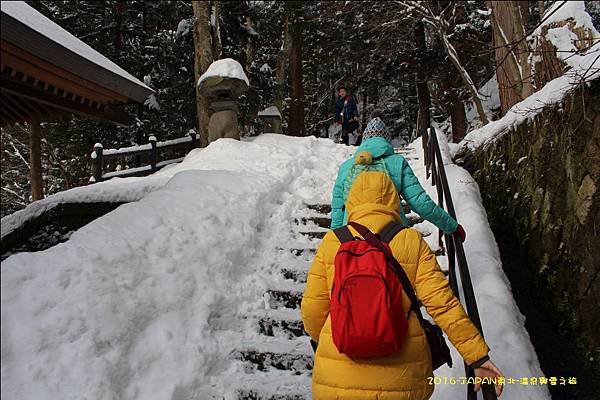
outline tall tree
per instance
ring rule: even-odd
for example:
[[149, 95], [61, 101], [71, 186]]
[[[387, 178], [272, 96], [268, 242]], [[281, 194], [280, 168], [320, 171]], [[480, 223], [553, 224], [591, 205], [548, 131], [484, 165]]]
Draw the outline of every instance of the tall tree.
[[299, 16], [302, 5], [295, 2], [292, 10], [293, 20], [290, 29], [290, 51], [289, 74], [291, 93], [291, 97], [289, 121], [288, 134], [294, 136], [306, 136], [305, 121], [305, 103], [303, 81], [302, 48], [302, 29], [302, 15]]
[[32, 201], [40, 200], [44, 197], [41, 152], [41, 137], [42, 135], [40, 121], [36, 119], [32, 119], [29, 123], [30, 133], [30, 141], [29, 150], [30, 160], [29, 164], [30, 168], [31, 193]]
[[[276, 89], [274, 101], [275, 105], [283, 116], [283, 111], [286, 83], [286, 78], [290, 59], [291, 39], [289, 16], [287, 13], [283, 16], [282, 33], [282, 44], [277, 57], [276, 72], [275, 76], [276, 84]], [[282, 127], [278, 125], [273, 127], [276, 132], [282, 132]], [[276, 124], [280, 124], [283, 121], [281, 121]]]
[[198, 125], [200, 133], [200, 143], [202, 147], [208, 146], [208, 126], [210, 115], [210, 104], [208, 98], [200, 94], [198, 87], [198, 80], [214, 60], [213, 55], [213, 38], [211, 30], [211, 16], [212, 12], [210, 2], [206, 1], [197, 1], [192, 1], [193, 13], [195, 18], [194, 27], [195, 65], [194, 63], [195, 78], [196, 98]]
[[534, 93], [529, 55], [530, 55], [527, 40], [525, 40], [526, 32], [525, 25], [529, 14], [528, 1], [487, 1], [488, 7], [491, 11], [491, 19], [496, 62], [496, 73], [499, 88], [502, 112], [503, 114], [514, 105]]
[[416, 83], [418, 103], [419, 107], [417, 125], [417, 135], [422, 137], [426, 128], [430, 125], [431, 119], [430, 112], [431, 104], [431, 100], [425, 72], [426, 70], [424, 66], [427, 52], [427, 49], [425, 37], [425, 31], [423, 22], [420, 21], [416, 23], [414, 30], [415, 43], [418, 56], [418, 61], [420, 65], [415, 75], [416, 77]]

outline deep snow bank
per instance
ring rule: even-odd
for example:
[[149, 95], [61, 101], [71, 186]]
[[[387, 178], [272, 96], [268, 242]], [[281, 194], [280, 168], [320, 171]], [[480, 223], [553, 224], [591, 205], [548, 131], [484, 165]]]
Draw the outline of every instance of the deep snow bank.
[[264, 135], [245, 143], [223, 138], [201, 151], [193, 152], [180, 164], [149, 177], [120, 180], [119, 190], [130, 181], [134, 186], [153, 187], [136, 202], [124, 205], [75, 232], [69, 241], [42, 252], [16, 254], [2, 263], [1, 289], [2, 397], [8, 399], [171, 399], [184, 393], [202, 398], [209, 398], [202, 389], [223, 393], [228, 383], [214, 379], [226, 367], [230, 350], [219, 341], [221, 321], [241, 319], [238, 311], [255, 307], [250, 260], [268, 260], [269, 255], [257, 252], [256, 236], [283, 196], [309, 201], [315, 196], [328, 197], [338, 165], [349, 155], [349, 149], [326, 140]]

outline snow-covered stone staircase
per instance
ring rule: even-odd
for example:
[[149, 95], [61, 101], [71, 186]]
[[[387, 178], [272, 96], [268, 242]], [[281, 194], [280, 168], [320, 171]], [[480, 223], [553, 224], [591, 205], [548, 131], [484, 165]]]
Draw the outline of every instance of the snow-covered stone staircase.
[[[273, 265], [272, 270], [274, 277], [272, 284], [264, 293], [263, 298], [266, 310], [263, 315], [256, 318], [256, 328], [261, 340], [239, 349], [234, 356], [244, 364], [244, 371], [252, 378], [238, 390], [238, 400], [292, 400], [309, 399], [313, 361], [313, 351], [310, 345], [310, 339], [304, 330], [300, 315], [300, 306], [309, 268], [319, 243], [329, 229], [331, 222], [331, 208], [329, 204], [307, 204], [293, 220], [293, 237], [297, 238], [286, 247], [276, 246], [276, 250], [282, 255], [285, 262], [281, 265]], [[404, 203], [404, 210], [410, 225], [419, 230], [425, 238], [432, 234], [420, 216], [410, 210], [409, 206]], [[413, 149], [395, 149], [412, 163], [421, 162]], [[442, 251], [438, 248], [437, 255], [442, 255]]]
[[293, 224], [299, 245], [289, 248], [276, 248], [281, 252], [287, 252], [291, 256], [289, 265], [278, 266], [277, 274], [281, 284], [267, 290], [264, 295], [265, 304], [267, 309], [264, 316], [258, 319], [256, 328], [261, 335], [263, 344], [260, 349], [240, 350], [236, 356], [246, 364], [246, 371], [255, 375], [252, 380], [263, 380], [269, 384], [261, 387], [246, 388], [239, 390], [239, 399], [248, 400], [302, 400], [310, 398], [310, 383], [313, 360], [313, 351], [310, 345], [310, 339], [304, 330], [300, 315], [300, 305], [310, 263], [316, 252], [317, 246], [328, 230], [330, 223], [330, 205], [317, 205], [308, 205], [302, 216], [296, 217]]
[[[252, 380], [264, 380], [269, 385], [243, 388], [238, 391], [238, 400], [297, 400], [311, 398], [309, 394], [313, 355], [309, 337], [304, 330], [299, 311], [309, 266], [316, 252], [318, 245], [329, 229], [331, 208], [329, 204], [308, 204], [304, 214], [294, 219], [294, 229], [301, 245], [288, 248], [277, 247], [277, 251], [289, 253], [294, 261], [290, 265], [278, 266], [279, 282], [276, 287], [270, 288], [264, 293], [265, 305], [267, 309], [264, 316], [258, 318], [256, 328], [261, 336], [262, 344], [246, 349], [240, 349], [234, 356], [243, 363], [245, 371], [253, 375]], [[414, 214], [409, 214], [410, 225], [419, 224], [424, 220]], [[409, 209], [405, 208], [405, 212], [410, 213]]]
[[[329, 229], [331, 222], [331, 208], [329, 204], [307, 204], [294, 218], [292, 226], [294, 239], [287, 247], [275, 246], [284, 261], [279, 264], [275, 262], [270, 270], [273, 275], [270, 286], [264, 293], [263, 297], [265, 308], [263, 314], [257, 317], [255, 328], [260, 336], [260, 340], [239, 348], [234, 357], [243, 363], [246, 374], [251, 378], [238, 389], [238, 400], [292, 400], [309, 399], [313, 361], [313, 351], [310, 345], [310, 339], [304, 330], [300, 315], [300, 306], [309, 268], [321, 240]], [[424, 237], [432, 235], [418, 214], [414, 214], [405, 203], [404, 210], [410, 225], [419, 230]], [[406, 157], [411, 163], [420, 162], [416, 153], [411, 149], [397, 149], [396, 152]], [[438, 249], [438, 256], [443, 253]]]

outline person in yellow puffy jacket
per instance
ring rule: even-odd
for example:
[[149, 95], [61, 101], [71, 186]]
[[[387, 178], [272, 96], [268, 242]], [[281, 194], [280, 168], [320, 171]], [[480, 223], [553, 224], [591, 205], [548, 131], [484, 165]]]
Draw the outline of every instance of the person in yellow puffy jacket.
[[[434, 389], [427, 378], [433, 376], [430, 351], [424, 332], [414, 312], [409, 314], [407, 339], [400, 352], [383, 358], [352, 359], [339, 352], [333, 341], [329, 313], [330, 297], [334, 274], [334, 261], [340, 242], [333, 231], [328, 231], [320, 245], [310, 269], [301, 305], [301, 313], [305, 330], [318, 345], [316, 352], [312, 377], [313, 400], [335, 399], [420, 400], [429, 399]], [[470, 320], [459, 301], [454, 295], [431, 250], [418, 231], [404, 228], [390, 243], [393, 254], [404, 269], [420, 300], [434, 320], [442, 329], [467, 363], [474, 368], [476, 376], [499, 377], [501, 373], [488, 358], [489, 349], [480, 333]], [[357, 177], [350, 190], [346, 204], [348, 220], [356, 222], [376, 233], [393, 220], [400, 221], [399, 211], [399, 198], [393, 182], [384, 172], [363, 172]], [[410, 309], [410, 301], [403, 291], [403, 310]], [[496, 388], [498, 395], [503, 390], [499, 384]], [[358, 232], [351, 227], [351, 232], [359, 238]]]

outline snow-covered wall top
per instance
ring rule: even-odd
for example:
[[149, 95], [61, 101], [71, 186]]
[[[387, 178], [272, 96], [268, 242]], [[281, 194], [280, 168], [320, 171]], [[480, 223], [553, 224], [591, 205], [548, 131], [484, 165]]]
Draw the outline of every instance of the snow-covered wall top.
[[202, 82], [212, 77], [220, 77], [238, 79], [244, 81], [249, 87], [249, 81], [240, 63], [233, 59], [229, 58], [218, 60], [212, 63], [204, 74], [201, 75], [198, 81], [198, 86]]
[[533, 36], [541, 34], [544, 27], [554, 23], [570, 20], [574, 21], [576, 27], [590, 28], [595, 30], [592, 23], [592, 18], [586, 11], [584, 1], [556, 1], [548, 8], [544, 14], [544, 18], [548, 18], [534, 31]]
[[138, 85], [151, 90], [152, 89], [107, 58], [54, 22], [23, 1], [1, 1], [0, 6], [1, 12], [13, 18], [63, 47], [85, 58], [93, 63]]
[[579, 52], [575, 44], [579, 37], [566, 26], [548, 29], [545, 37], [557, 48], [557, 57], [563, 61], [569, 68], [565, 74], [549, 82], [541, 89], [515, 105], [500, 119], [468, 133], [459, 145], [458, 153], [462, 152], [467, 149], [474, 149], [493, 142], [512, 129], [524, 122], [532, 119], [546, 107], [561, 103], [570, 92], [581, 84], [586, 84], [600, 77], [600, 35], [593, 25], [582, 1], [568, 2], [543, 24], [572, 19], [579, 25], [589, 30], [595, 43], [585, 52]]

